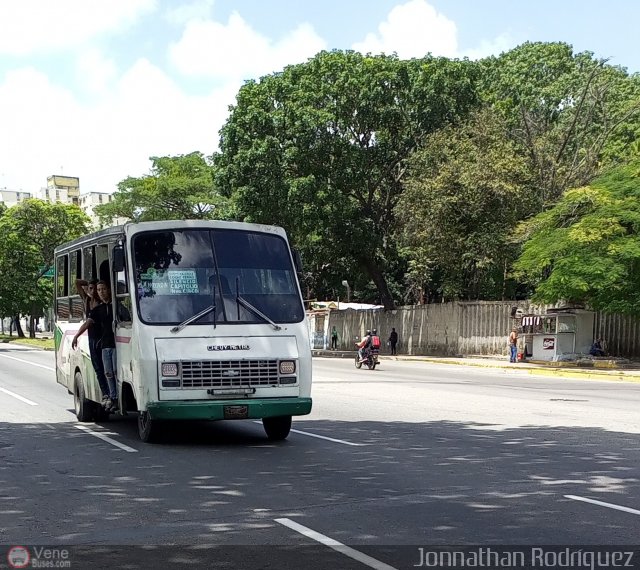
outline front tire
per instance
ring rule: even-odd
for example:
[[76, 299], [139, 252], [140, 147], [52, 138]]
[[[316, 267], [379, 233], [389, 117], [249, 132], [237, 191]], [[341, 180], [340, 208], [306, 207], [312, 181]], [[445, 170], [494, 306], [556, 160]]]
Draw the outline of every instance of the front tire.
[[89, 422], [93, 421], [94, 415], [94, 403], [85, 397], [85, 393], [82, 375], [78, 370], [74, 377], [74, 408], [78, 421], [83, 422]]
[[146, 443], [155, 443], [159, 441], [161, 428], [161, 421], [152, 419], [147, 411], [140, 411], [138, 414], [138, 430], [140, 439]]
[[286, 439], [290, 432], [292, 421], [292, 416], [282, 416], [263, 418], [262, 420], [265, 431], [269, 440], [274, 441], [281, 441]]
[[355, 365], [357, 369], [360, 369], [362, 366], [362, 362], [361, 362], [358, 354], [356, 354], [355, 361]]

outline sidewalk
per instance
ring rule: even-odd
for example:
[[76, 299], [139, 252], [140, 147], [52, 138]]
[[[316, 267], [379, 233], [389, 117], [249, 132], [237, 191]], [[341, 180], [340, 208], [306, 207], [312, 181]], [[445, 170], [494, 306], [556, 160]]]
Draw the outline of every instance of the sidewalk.
[[[529, 362], [509, 363], [506, 356], [478, 356], [452, 357], [399, 355], [393, 356], [383, 353], [379, 355], [381, 362], [392, 360], [417, 361], [440, 364], [481, 367], [525, 371], [530, 374], [563, 377], [571, 377], [583, 379], [608, 380], [622, 380], [632, 382], [640, 382], [640, 363], [631, 363], [630, 367], [616, 368], [616, 361], [593, 361], [594, 366], [578, 366], [573, 362]], [[354, 359], [356, 351], [325, 350], [312, 349], [313, 357], [345, 358]]]

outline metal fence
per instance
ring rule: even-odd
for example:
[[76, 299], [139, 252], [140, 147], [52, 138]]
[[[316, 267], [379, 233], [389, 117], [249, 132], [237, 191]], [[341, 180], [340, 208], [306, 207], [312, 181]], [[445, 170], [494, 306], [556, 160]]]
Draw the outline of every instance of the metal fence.
[[[534, 305], [527, 301], [479, 301], [475, 302], [459, 302], [401, 307], [393, 311], [373, 310], [331, 310], [326, 323], [326, 331], [335, 326], [339, 334], [339, 349], [351, 351], [355, 339], [360, 339], [367, 329], [376, 328], [385, 346], [392, 328], [396, 329], [399, 338], [398, 347], [399, 353], [415, 355], [454, 355], [507, 354], [507, 338], [513, 322], [511, 315], [514, 306], [526, 314], [544, 314], [551, 306]], [[613, 356], [640, 357], [640, 319], [627, 316], [595, 313], [594, 336], [605, 339], [608, 352]]]

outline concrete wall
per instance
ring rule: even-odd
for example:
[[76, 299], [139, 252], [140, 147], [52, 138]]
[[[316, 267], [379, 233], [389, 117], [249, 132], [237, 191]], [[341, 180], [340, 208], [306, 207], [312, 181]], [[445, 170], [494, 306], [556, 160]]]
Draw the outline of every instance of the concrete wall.
[[[512, 326], [511, 311], [515, 305], [526, 314], [544, 314], [551, 306], [536, 306], [527, 301], [512, 301], [498, 302], [481, 301], [477, 302], [459, 302], [401, 307], [394, 311], [372, 310], [357, 311], [353, 310], [331, 311], [326, 331], [335, 325], [339, 334], [339, 350], [350, 350], [354, 348], [354, 339], [361, 339], [366, 329], [377, 328], [383, 344], [383, 353], [388, 351], [387, 342], [391, 328], [395, 327], [399, 337], [398, 353], [414, 355], [450, 355], [507, 354], [507, 337]], [[595, 335], [605, 339], [608, 351], [612, 356], [640, 357], [640, 319], [615, 315], [596, 314], [594, 328]]]

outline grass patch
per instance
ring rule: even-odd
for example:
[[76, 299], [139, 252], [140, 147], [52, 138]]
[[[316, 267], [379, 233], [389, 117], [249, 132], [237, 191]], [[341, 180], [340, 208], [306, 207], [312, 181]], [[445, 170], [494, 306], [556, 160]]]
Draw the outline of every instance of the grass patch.
[[54, 350], [54, 345], [53, 332], [50, 338], [37, 338], [33, 339], [29, 338], [20, 338], [16, 336], [0, 335], [0, 343], [11, 343], [25, 345], [42, 349], [47, 350]]

